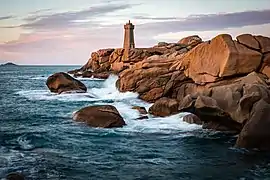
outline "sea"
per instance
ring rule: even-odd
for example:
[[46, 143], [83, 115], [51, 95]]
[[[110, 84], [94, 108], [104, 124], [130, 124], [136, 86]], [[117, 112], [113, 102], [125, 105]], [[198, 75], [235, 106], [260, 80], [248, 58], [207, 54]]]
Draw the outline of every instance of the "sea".
[[[118, 76], [111, 76], [106, 80], [90, 78], [77, 78], [88, 87], [87, 93], [69, 94], [59, 94], [51, 93], [45, 84], [48, 76], [56, 72], [65, 72], [79, 67], [67, 66], [0, 66], [0, 179], [4, 179], [7, 174], [13, 172], [23, 173], [27, 180], [90, 180], [94, 179], [117, 180], [235, 180], [270, 179], [270, 154], [266, 153], [233, 148], [237, 137], [223, 133], [203, 129], [198, 125], [183, 122], [182, 117], [187, 114], [183, 113], [163, 118], [150, 116], [148, 120], [136, 120], [141, 115], [135, 110], [131, 108], [134, 106], [142, 106], [149, 110], [151, 104], [138, 99], [138, 94], [131, 92], [120, 93], [114, 86]], [[72, 120], [72, 114], [82, 108], [88, 106], [107, 104], [115, 106], [123, 117], [127, 125], [121, 128], [107, 129], [90, 127], [83, 123], [79, 123]]]

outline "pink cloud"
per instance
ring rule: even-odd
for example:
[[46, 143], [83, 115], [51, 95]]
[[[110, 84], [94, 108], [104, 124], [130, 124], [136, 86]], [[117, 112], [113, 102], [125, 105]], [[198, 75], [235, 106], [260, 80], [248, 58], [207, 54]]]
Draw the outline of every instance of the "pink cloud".
[[[27, 33], [21, 34], [18, 40], [8, 42], [4, 44], [0, 44], [0, 60], [12, 61], [21, 64], [27, 63], [28, 64], [84, 64], [90, 56], [90, 53], [99, 49], [108, 47], [113, 48], [122, 47], [123, 37], [123, 25], [114, 25], [104, 26], [100, 24], [96, 25], [98, 21], [81, 23], [76, 24], [73, 20], [84, 19], [95, 12], [92, 18], [98, 15], [116, 11], [122, 8], [125, 9], [130, 7], [130, 5], [121, 5], [119, 6], [104, 6], [94, 9], [89, 9], [78, 12], [70, 12], [47, 15], [38, 17], [39, 20], [29, 22], [20, 27], [33, 29], [31, 33]], [[182, 32], [189, 33], [192, 31], [202, 32], [223, 30], [227, 27], [242, 28], [246, 25], [251, 24], [260, 26], [270, 22], [269, 18], [270, 9], [263, 11], [255, 11], [204, 16], [188, 17], [185, 20], [148, 23], [136, 25], [135, 32], [136, 47], [148, 47], [157, 43], [158, 39], [154, 39], [155, 35], [166, 33], [175, 33]]]

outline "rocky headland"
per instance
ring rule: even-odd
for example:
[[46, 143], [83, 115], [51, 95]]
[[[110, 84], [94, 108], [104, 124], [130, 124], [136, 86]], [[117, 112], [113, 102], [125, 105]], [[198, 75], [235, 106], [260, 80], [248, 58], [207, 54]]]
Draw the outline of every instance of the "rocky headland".
[[[76, 77], [87, 77], [106, 78], [111, 74], [117, 74], [119, 78], [115, 85], [119, 91], [124, 92], [128, 91], [137, 92], [140, 98], [148, 102], [154, 103], [148, 113], [157, 116], [167, 116], [182, 112], [188, 112], [193, 113], [183, 118], [184, 122], [200, 124], [205, 128], [239, 135], [236, 143], [236, 147], [262, 150], [270, 150], [270, 130], [270, 92], [269, 88], [270, 82], [270, 38], [262, 36], [247, 34], [238, 35], [234, 41], [229, 34], [221, 34], [208, 41], [204, 42], [200, 37], [196, 35], [187, 37], [180, 40], [176, 43], [171, 43], [161, 42], [154, 46], [149, 48], [113, 49], [102, 49], [92, 53], [90, 58], [86, 64], [79, 69], [68, 72]], [[61, 75], [61, 79], [67, 79], [71, 81], [58, 88], [59, 82], [54, 82], [56, 78], [49, 78], [47, 84], [53, 92], [63, 92], [63, 88], [69, 91], [74, 90], [81, 90], [86, 91], [86, 89], [76, 81], [67, 76]], [[100, 115], [102, 107], [90, 108], [91, 113], [84, 108], [82, 117], [90, 113], [98, 117], [109, 117], [113, 116], [110, 121], [116, 122], [118, 128], [125, 124], [119, 116], [117, 110], [110, 107], [110, 111], [104, 111], [106, 115]], [[96, 126], [100, 125], [91, 121], [96, 118], [89, 117], [90, 120], [80, 118], [80, 121], [85, 121]], [[103, 125], [101, 127], [116, 127], [113, 125]], [[91, 111], [99, 111], [94, 113]], [[68, 85], [70, 83], [72, 87]]]

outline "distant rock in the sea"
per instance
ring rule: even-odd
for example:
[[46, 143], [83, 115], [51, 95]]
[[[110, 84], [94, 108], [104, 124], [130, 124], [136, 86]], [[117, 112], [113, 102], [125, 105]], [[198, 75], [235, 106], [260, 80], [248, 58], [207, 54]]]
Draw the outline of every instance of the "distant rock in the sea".
[[13, 63], [9, 62], [8, 63], [2, 64], [0, 66], [11, 66], [9, 67], [14, 66], [19, 66]]

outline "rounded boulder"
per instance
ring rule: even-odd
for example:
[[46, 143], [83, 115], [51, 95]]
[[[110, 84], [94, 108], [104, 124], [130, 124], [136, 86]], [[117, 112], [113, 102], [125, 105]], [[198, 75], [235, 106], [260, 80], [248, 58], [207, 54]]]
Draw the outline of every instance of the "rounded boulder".
[[51, 90], [49, 91], [60, 94], [66, 92], [78, 92], [83, 93], [87, 91], [87, 89], [85, 85], [81, 82], [80, 81], [75, 79], [66, 73], [62, 72], [58, 72], [60, 73], [56, 73], [48, 77], [48, 78], [46, 82], [47, 87]]
[[178, 104], [177, 100], [164, 97], [156, 101], [149, 109], [149, 113], [155, 116], [158, 116], [163, 117], [172, 115], [178, 113]]
[[81, 122], [85, 122], [88, 125], [92, 127], [111, 128], [120, 127], [124, 127], [122, 126], [126, 125], [125, 122], [122, 117], [118, 111], [114, 106], [108, 105], [98, 105], [94, 106], [90, 106], [83, 108], [76, 112], [73, 116], [73, 120]]

